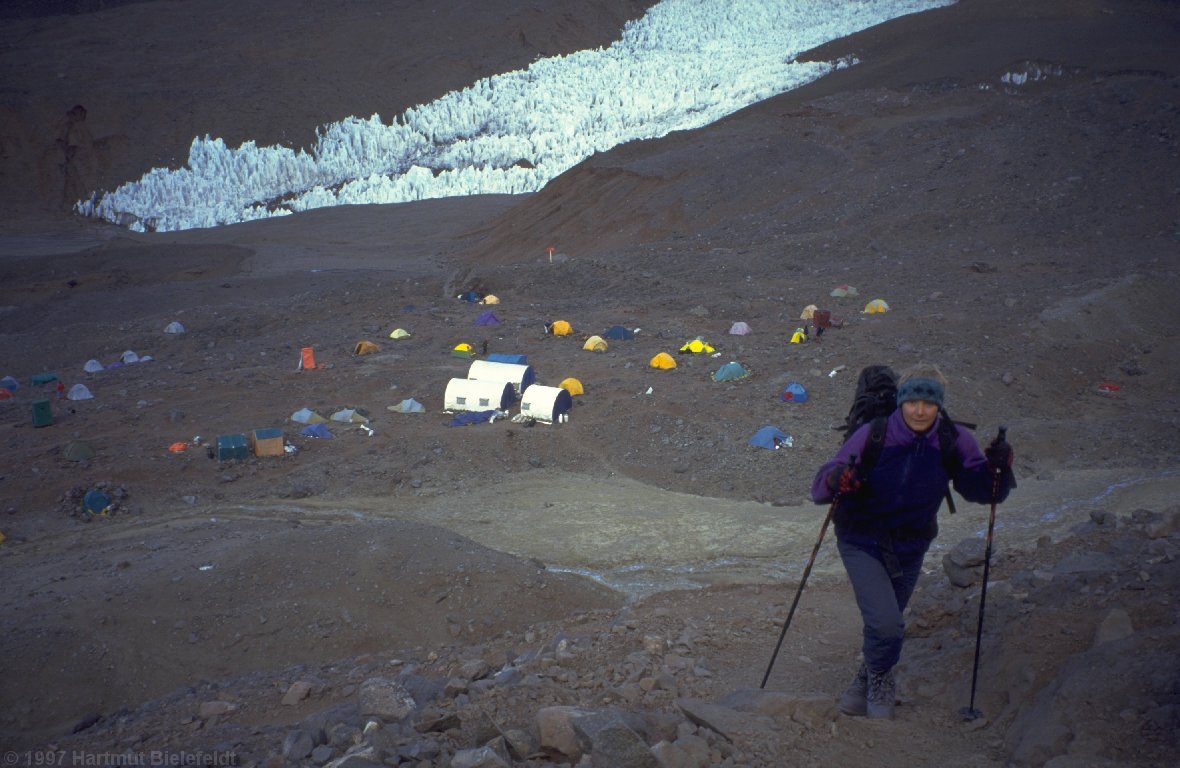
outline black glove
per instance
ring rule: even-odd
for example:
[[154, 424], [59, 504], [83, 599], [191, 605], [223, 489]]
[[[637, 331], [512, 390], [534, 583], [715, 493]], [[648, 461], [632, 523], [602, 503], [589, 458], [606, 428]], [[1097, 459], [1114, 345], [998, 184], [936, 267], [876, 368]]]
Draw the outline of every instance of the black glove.
[[1001, 476], [1006, 489], [1016, 488], [1016, 482], [1012, 467], [1014, 455], [1013, 449], [1006, 441], [1006, 428], [1001, 427], [997, 436], [987, 447], [984, 453], [992, 472]]
[[1013, 449], [1006, 441], [1003, 436], [998, 436], [989, 445], [985, 451], [985, 455], [990, 466], [993, 471], [999, 470], [1001, 471], [1010, 469], [1012, 465], [1014, 456]]
[[856, 493], [861, 488], [861, 481], [855, 468], [848, 464], [842, 463], [835, 466], [829, 473], [826, 480], [827, 485], [830, 491], [844, 495]]

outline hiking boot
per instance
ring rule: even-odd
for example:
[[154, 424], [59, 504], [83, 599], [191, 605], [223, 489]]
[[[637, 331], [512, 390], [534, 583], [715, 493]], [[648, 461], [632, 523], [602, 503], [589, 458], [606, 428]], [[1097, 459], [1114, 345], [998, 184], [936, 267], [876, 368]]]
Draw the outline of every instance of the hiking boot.
[[863, 662], [859, 667], [852, 682], [840, 697], [838, 705], [840, 712], [846, 715], [855, 716], [865, 716], [867, 709], [868, 675], [867, 666]]
[[896, 686], [892, 671], [878, 672], [869, 670], [868, 674], [867, 687], [866, 713], [869, 718], [884, 719], [892, 719], [896, 698]]

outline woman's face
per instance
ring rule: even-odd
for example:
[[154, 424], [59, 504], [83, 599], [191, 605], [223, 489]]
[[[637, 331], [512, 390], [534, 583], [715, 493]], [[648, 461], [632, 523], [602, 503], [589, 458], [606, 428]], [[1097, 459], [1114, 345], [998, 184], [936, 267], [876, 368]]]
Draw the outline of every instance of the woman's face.
[[901, 404], [903, 419], [908, 427], [916, 433], [924, 433], [930, 429], [939, 411], [938, 404], [923, 400], [909, 400]]

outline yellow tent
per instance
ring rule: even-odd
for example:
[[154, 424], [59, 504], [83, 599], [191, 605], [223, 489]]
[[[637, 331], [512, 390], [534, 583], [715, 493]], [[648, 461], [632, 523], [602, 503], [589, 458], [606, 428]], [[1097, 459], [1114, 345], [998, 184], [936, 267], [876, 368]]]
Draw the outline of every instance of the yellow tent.
[[702, 353], [711, 353], [715, 351], [713, 347], [708, 344], [698, 337], [698, 338], [684, 344], [680, 349], [681, 352], [688, 352], [697, 354]]
[[806, 341], [806, 335], [803, 329], [796, 329], [791, 338], [789, 343], [802, 343]]
[[882, 299], [874, 299], [865, 306], [863, 313], [872, 314], [884, 313], [890, 310], [889, 305]]
[[665, 370], [673, 369], [677, 365], [672, 356], [665, 352], [661, 352], [651, 359], [649, 365], [654, 368]]
[[557, 320], [551, 325], [550, 330], [551, 333], [556, 336], [563, 336], [573, 334], [573, 328], [567, 321], [561, 320]]
[[813, 318], [815, 311], [819, 308], [815, 305], [811, 304], [805, 307], [800, 316], [800, 320], [801, 319], [809, 320]]
[[453, 348], [451, 352], [452, 356], [463, 358], [471, 358], [475, 356], [475, 352], [471, 345], [466, 343], [460, 343]]
[[601, 337], [597, 335], [590, 336], [583, 346], [584, 350], [596, 352], [602, 352], [607, 350], [608, 346], [605, 340]]
[[367, 340], [364, 340], [357, 343], [354, 349], [354, 355], [366, 355], [376, 353], [378, 349], [377, 345]]
[[495, 295], [489, 294], [482, 299], [479, 303], [490, 305], [500, 304], [500, 300]]
[[412, 335], [409, 332], [401, 328], [397, 328], [388, 335], [392, 339], [401, 339], [408, 338]]
[[578, 379], [570, 377], [563, 380], [559, 386], [569, 392], [571, 396], [584, 395], [584, 387]]

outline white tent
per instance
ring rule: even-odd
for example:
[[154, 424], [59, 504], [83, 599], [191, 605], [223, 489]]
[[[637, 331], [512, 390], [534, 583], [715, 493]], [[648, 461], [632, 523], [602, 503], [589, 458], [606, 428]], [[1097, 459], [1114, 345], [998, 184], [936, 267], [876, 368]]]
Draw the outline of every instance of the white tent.
[[511, 383], [503, 380], [495, 381], [486, 381], [453, 378], [448, 382], [445, 392], [445, 411], [470, 411], [507, 410], [515, 400], [515, 393]]
[[749, 334], [751, 330], [748, 324], [743, 321], [736, 321], [731, 327], [728, 334], [735, 335], [745, 335]]
[[566, 413], [572, 408], [573, 402], [570, 392], [563, 388], [534, 384], [525, 390], [521, 400], [521, 414], [531, 417], [539, 421], [551, 423], [559, 420], [560, 416]]
[[497, 382], [508, 382], [512, 384], [517, 395], [534, 383], [536, 377], [533, 368], [526, 364], [517, 364], [484, 360], [474, 360], [469, 368], [468, 379]]

